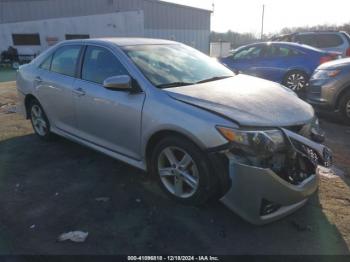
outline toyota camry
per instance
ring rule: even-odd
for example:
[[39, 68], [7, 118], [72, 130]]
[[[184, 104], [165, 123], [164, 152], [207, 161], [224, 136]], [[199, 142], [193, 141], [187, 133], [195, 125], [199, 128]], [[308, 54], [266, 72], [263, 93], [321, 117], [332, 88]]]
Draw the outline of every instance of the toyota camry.
[[130, 38], [111, 38], [64, 41], [49, 49], [28, 64], [21, 66], [17, 75], [17, 88], [24, 115], [30, 120], [37, 136], [44, 140], [49, 140], [58, 135], [74, 141], [146, 171], [157, 178], [159, 184], [170, 198], [185, 204], [199, 205], [213, 199], [221, 200], [226, 206], [251, 223], [264, 224], [285, 216], [302, 206], [317, 189], [319, 166], [329, 166], [331, 162], [331, 151], [321, 143], [325, 137], [311, 106], [298, 98], [293, 91], [273, 82], [246, 75], [236, 75], [229, 69], [195, 49], [173, 41]]

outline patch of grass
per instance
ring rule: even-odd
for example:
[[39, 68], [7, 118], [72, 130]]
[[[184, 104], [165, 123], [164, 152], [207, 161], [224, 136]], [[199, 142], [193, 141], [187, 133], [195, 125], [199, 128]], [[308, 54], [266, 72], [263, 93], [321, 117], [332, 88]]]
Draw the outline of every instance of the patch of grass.
[[12, 81], [16, 80], [16, 70], [12, 70], [14, 69], [0, 67], [0, 82], [5, 82]]

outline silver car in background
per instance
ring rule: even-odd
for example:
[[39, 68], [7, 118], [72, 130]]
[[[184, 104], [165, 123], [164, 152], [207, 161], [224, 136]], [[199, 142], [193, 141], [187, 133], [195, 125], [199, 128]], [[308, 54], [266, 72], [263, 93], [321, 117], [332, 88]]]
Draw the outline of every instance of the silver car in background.
[[219, 199], [227, 206], [245, 219], [255, 224], [262, 224], [275, 220], [292, 212], [303, 205], [317, 187], [319, 165], [330, 166], [331, 154], [327, 148], [316, 142], [321, 142], [323, 137], [311, 106], [302, 101], [291, 91], [275, 83], [249, 76], [233, 74], [230, 70], [202, 53], [180, 43], [162, 40], [126, 38], [65, 41], [48, 50], [30, 63], [20, 68], [17, 79], [17, 87], [24, 114], [31, 121], [36, 134], [44, 140], [50, 140], [56, 134], [77, 142], [144, 170], [155, 176], [164, 190], [171, 198], [186, 204], [202, 204], [210, 199]]
[[350, 57], [350, 37], [348, 33], [344, 31], [333, 31], [321, 31], [299, 32], [285, 35], [277, 36], [271, 38], [272, 41], [282, 41], [293, 42], [307, 45], [315, 47], [326, 51], [333, 52], [338, 52], [342, 54], [342, 57]]
[[339, 112], [344, 122], [350, 125], [350, 57], [345, 59], [341, 59], [323, 64], [316, 69], [310, 80], [310, 85], [306, 89], [306, 100], [318, 110], [327, 111]]

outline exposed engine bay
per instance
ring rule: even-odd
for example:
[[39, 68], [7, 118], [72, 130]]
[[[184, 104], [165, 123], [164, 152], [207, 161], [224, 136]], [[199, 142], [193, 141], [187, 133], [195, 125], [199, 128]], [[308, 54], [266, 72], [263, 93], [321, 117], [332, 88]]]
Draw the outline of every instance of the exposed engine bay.
[[299, 185], [306, 179], [315, 173], [315, 171], [319, 165], [329, 167], [332, 165], [332, 152], [325, 146], [315, 142], [303, 136], [284, 128], [279, 129], [283, 134], [284, 146], [277, 146], [272, 144], [264, 134], [255, 135], [250, 139], [256, 143], [254, 144], [264, 145], [264, 147], [250, 147], [250, 150], [233, 146], [230, 152], [233, 154], [238, 162], [248, 165], [261, 168], [270, 169], [286, 181], [294, 185]]

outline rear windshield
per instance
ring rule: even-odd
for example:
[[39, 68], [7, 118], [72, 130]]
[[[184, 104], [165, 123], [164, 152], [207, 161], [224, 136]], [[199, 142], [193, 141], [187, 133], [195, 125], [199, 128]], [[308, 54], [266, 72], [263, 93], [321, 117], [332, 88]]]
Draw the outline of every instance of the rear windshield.
[[343, 44], [343, 39], [337, 34], [303, 34], [299, 35], [296, 35], [295, 40], [300, 43], [312, 46], [319, 48], [326, 48], [335, 47], [339, 46]]

